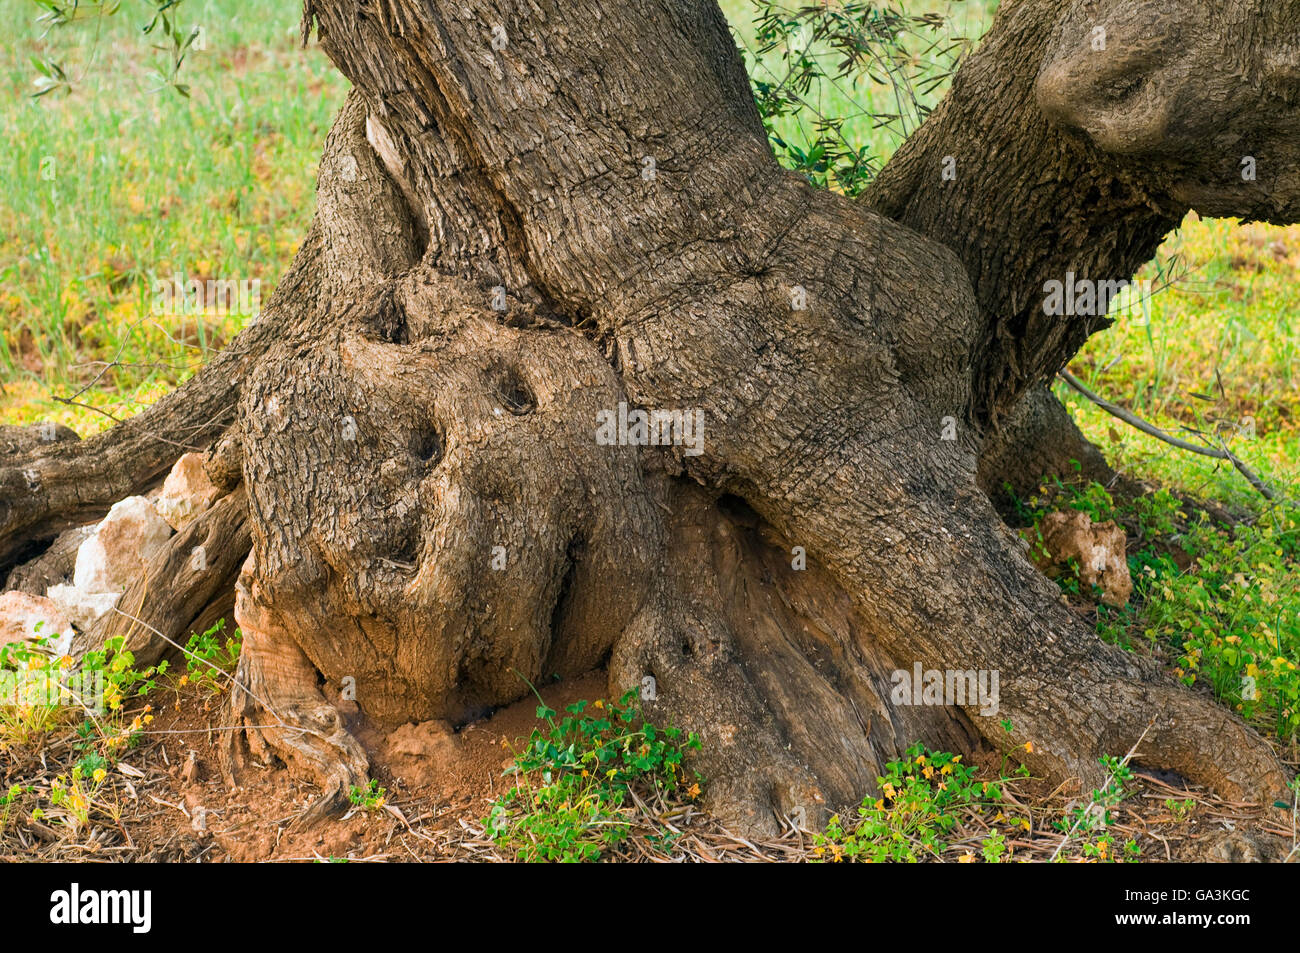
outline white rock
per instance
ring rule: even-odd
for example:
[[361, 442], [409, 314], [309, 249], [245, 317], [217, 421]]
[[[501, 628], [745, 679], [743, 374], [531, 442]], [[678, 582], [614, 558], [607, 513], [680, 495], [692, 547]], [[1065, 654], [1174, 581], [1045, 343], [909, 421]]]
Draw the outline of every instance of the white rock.
[[172, 533], [171, 527], [144, 497], [137, 496], [125, 499], [114, 505], [91, 537], [84, 542], [78, 550], [73, 581], [75, 587], [85, 594], [118, 593], [142, 574], [150, 559], [161, 550]]
[[[9, 591], [0, 596], [0, 645], [20, 641], [34, 641], [40, 638], [48, 638], [58, 655], [66, 652], [74, 633], [68, 617], [55, 602], [45, 597], [35, 596], [19, 591]], [[40, 632], [35, 628], [39, 622]]]
[[178, 530], [190, 522], [214, 503], [221, 493], [209, 479], [203, 467], [203, 454], [191, 452], [183, 455], [178, 459], [165, 481], [160, 495], [153, 505], [170, 526]]
[[85, 631], [114, 608], [120, 598], [120, 593], [85, 593], [74, 586], [58, 585], [48, 589], [47, 598], [79, 629]]

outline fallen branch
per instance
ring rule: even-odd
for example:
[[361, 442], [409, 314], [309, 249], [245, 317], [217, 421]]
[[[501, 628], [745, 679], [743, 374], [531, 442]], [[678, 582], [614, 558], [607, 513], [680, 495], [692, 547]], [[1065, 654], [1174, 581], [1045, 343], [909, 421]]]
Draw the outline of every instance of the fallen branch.
[[1113, 416], [1125, 422], [1144, 433], [1180, 449], [1205, 456], [1230, 462], [1251, 484], [1263, 496], [1271, 502], [1275, 499], [1274, 493], [1254, 471], [1235, 455], [1231, 453], [1220, 440], [1220, 447], [1204, 446], [1186, 441], [1172, 435], [1119, 406], [1106, 400], [1093, 392], [1066, 369], [1058, 370], [1058, 376], [1084, 397]]

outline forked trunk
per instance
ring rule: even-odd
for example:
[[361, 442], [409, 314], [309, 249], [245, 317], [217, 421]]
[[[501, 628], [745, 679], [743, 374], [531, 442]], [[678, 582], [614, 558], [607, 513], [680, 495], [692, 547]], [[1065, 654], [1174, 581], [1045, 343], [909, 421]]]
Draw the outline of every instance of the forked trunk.
[[[249, 746], [233, 745], [229, 767], [266, 748], [327, 784], [326, 806], [365, 774], [366, 757], [331, 702], [348, 685], [365, 717], [382, 726], [434, 719], [462, 722], [525, 694], [528, 682], [609, 664], [611, 692], [638, 685], [653, 716], [701, 731], [713, 809], [755, 831], [802, 807], [810, 821], [869, 792], [884, 761], [918, 738], [945, 749], [1032, 744], [1031, 767], [1056, 777], [1096, 782], [1102, 753], [1123, 753], [1146, 732], [1138, 760], [1241, 797], [1272, 798], [1287, 778], [1266, 744], [1231, 714], [1130, 655], [1105, 646], [1062, 605], [1056, 587], [1034, 570], [975, 482], [984, 425], [1082, 341], [1091, 325], [1046, 328], [991, 314], [989, 274], [917, 229], [809, 185], [774, 162], [725, 22], [713, 2], [685, 0], [421, 3], [310, 0], [322, 47], [354, 85], [321, 158], [320, 206], [308, 243], [268, 309], [274, 333], [239, 386], [238, 422], [213, 462], [241, 459], [252, 547], [238, 586], [236, 617], [246, 634], [236, 711], [249, 723]], [[896, 697], [893, 673], [969, 671], [997, 692], [925, 705]], [[1110, 242], [1128, 249], [1159, 237], [1122, 213]], [[24, 515], [20, 528], [57, 528], [49, 516]], [[989, 214], [1045, 214], [1033, 203]]]

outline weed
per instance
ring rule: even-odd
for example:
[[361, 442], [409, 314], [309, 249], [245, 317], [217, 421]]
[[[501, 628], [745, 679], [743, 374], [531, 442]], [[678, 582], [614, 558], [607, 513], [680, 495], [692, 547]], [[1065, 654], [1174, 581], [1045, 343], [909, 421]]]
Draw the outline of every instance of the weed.
[[30, 785], [25, 786], [14, 783], [0, 799], [0, 834], [3, 834], [7, 827], [10, 817], [15, 805], [21, 800], [23, 795], [32, 793], [35, 789]]
[[[702, 779], [684, 766], [685, 755], [701, 746], [698, 736], [673, 727], [657, 728], [645, 720], [636, 702], [638, 691], [632, 688], [616, 703], [579, 701], [567, 707], [564, 718], [543, 703], [537, 708], [537, 716], [546, 722], [546, 729], [535, 728], [523, 750], [516, 752], [509, 773], [516, 780], [510, 791], [496, 801], [484, 823], [492, 839], [524, 861], [578, 862], [598, 860], [604, 852], [626, 841], [633, 829], [637, 801], [658, 801], [670, 797], [693, 799], [699, 796]], [[659, 829], [646, 839], [660, 850], [671, 850], [670, 833]]]
[[136, 744], [153, 717], [151, 704], [128, 716], [123, 707], [127, 699], [144, 699], [156, 686], [157, 678], [167, 671], [167, 662], [137, 670], [132, 653], [125, 649], [122, 637], [107, 639], [104, 649], [87, 652], [77, 666], [70, 656], [51, 653], [48, 638], [0, 646], [0, 684], [13, 685], [13, 696], [0, 705], [0, 750], [40, 745], [49, 734], [71, 730], [71, 749], [81, 754], [68, 777], [60, 776], [51, 792], [52, 805], [77, 824], [84, 823], [84, 815], [98, 785], [122, 752]]
[[1163, 805], [1169, 810], [1171, 815], [1176, 822], [1181, 824], [1185, 823], [1189, 820], [1197, 802], [1190, 798], [1179, 800], [1172, 798], [1166, 798]]
[[[945, 836], [957, 825], [960, 811], [996, 802], [1001, 796], [1000, 783], [975, 781], [976, 769], [961, 763], [961, 755], [932, 752], [919, 743], [906, 750], [905, 758], [887, 763], [885, 776], [877, 778], [882, 796], [878, 799], [864, 798], [852, 823], [846, 824], [836, 815], [830, 819], [824, 834], [815, 835], [815, 856], [833, 861], [910, 862], [939, 857], [947, 846]], [[1006, 845], [1000, 836], [986, 838], [980, 848], [986, 858], [1001, 858]]]
[[379, 785], [377, 780], [371, 779], [365, 788], [354, 785], [349, 788], [349, 800], [352, 805], [368, 812], [378, 811], [386, 802], [387, 790]]
[[1066, 860], [1065, 848], [1076, 838], [1080, 840], [1083, 858], [1100, 862], [1136, 861], [1141, 853], [1134, 839], [1126, 840], [1118, 854], [1115, 845], [1115, 839], [1108, 829], [1113, 819], [1111, 812], [1127, 795], [1125, 787], [1133, 778], [1129, 763], [1131, 754], [1122, 759], [1104, 755], [1099, 761], [1109, 772], [1106, 783], [1099, 789], [1094, 789], [1087, 804], [1071, 808], [1062, 819], [1054, 822], [1056, 828], [1065, 833], [1051, 860]]
[[179, 687], [191, 682], [215, 694], [225, 691], [230, 683], [229, 675], [235, 670], [242, 645], [242, 633], [237, 628], [232, 635], [224, 638], [226, 623], [224, 617], [202, 634], [192, 634], [186, 645], [187, 675], [178, 680]]
[[101, 767], [88, 776], [79, 765], [74, 767], [68, 775], [59, 775], [52, 780], [49, 798], [51, 807], [67, 826], [77, 829], [88, 822], [93, 801], [106, 776], [106, 770]]

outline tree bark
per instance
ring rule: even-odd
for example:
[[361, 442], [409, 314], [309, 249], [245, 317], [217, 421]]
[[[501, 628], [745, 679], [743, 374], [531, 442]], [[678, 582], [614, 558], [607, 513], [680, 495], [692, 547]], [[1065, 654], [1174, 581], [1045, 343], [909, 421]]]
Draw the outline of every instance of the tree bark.
[[[330, 701], [351, 685], [362, 713], [380, 728], [437, 718], [458, 724], [526, 694], [528, 681], [609, 666], [611, 692], [644, 684], [650, 714], [702, 732], [710, 804], [724, 819], [759, 832], [800, 807], [813, 820], [870, 792], [884, 762], [917, 739], [948, 749], [1032, 744], [1033, 769], [1085, 785], [1100, 780], [1099, 755], [1124, 752], [1146, 733], [1137, 760], [1237, 796], [1271, 800], [1287, 778], [1268, 746], [1232, 714], [1097, 638], [1064, 607], [975, 484], [982, 428], [970, 425], [1005, 400], [990, 368], [1032, 380], [1083, 331], [990, 326], [964, 260], [916, 229], [805, 183], [775, 163], [724, 20], [713, 2], [686, 0], [411, 3], [404, 0], [310, 0], [305, 12], [325, 51], [354, 86], [324, 149], [314, 235], [295, 264], [299, 292], [276, 291], [277, 331], [238, 383], [238, 420], [213, 462], [240, 460], [251, 550], [238, 582], [235, 615], [246, 635], [232, 708], [249, 730], [226, 751], [232, 773], [251, 755], [273, 753], [325, 786], [322, 810], [366, 775], [368, 758]], [[999, 672], [998, 703], [894, 704], [892, 674], [922, 668]], [[621, 408], [688, 411], [704, 428], [670, 446], [611, 445], [597, 438], [600, 415]], [[1025, 202], [990, 213], [1045, 213]]]
[[1290, 223], [1300, 218], [1300, 110], [1300, 59], [1282, 39], [1300, 11], [1296, 3], [1147, 4], [1122, 0], [1013, 0], [1001, 4], [994, 28], [957, 75], [949, 95], [892, 159], [863, 198], [872, 208], [953, 248], [967, 267], [985, 325], [975, 357], [973, 423], [988, 437], [980, 467], [981, 485], [998, 497], [1004, 483], [1026, 493], [1045, 475], [1069, 476], [1079, 463], [1085, 476], [1105, 481], [1115, 477], [1099, 451], [1083, 440], [1064, 408], [1044, 387], [1090, 335], [1110, 325], [1104, 314], [1066, 319], [1044, 313], [1045, 283], [1055, 280], [1123, 281], [1133, 276], [1192, 207], [1205, 215]]

